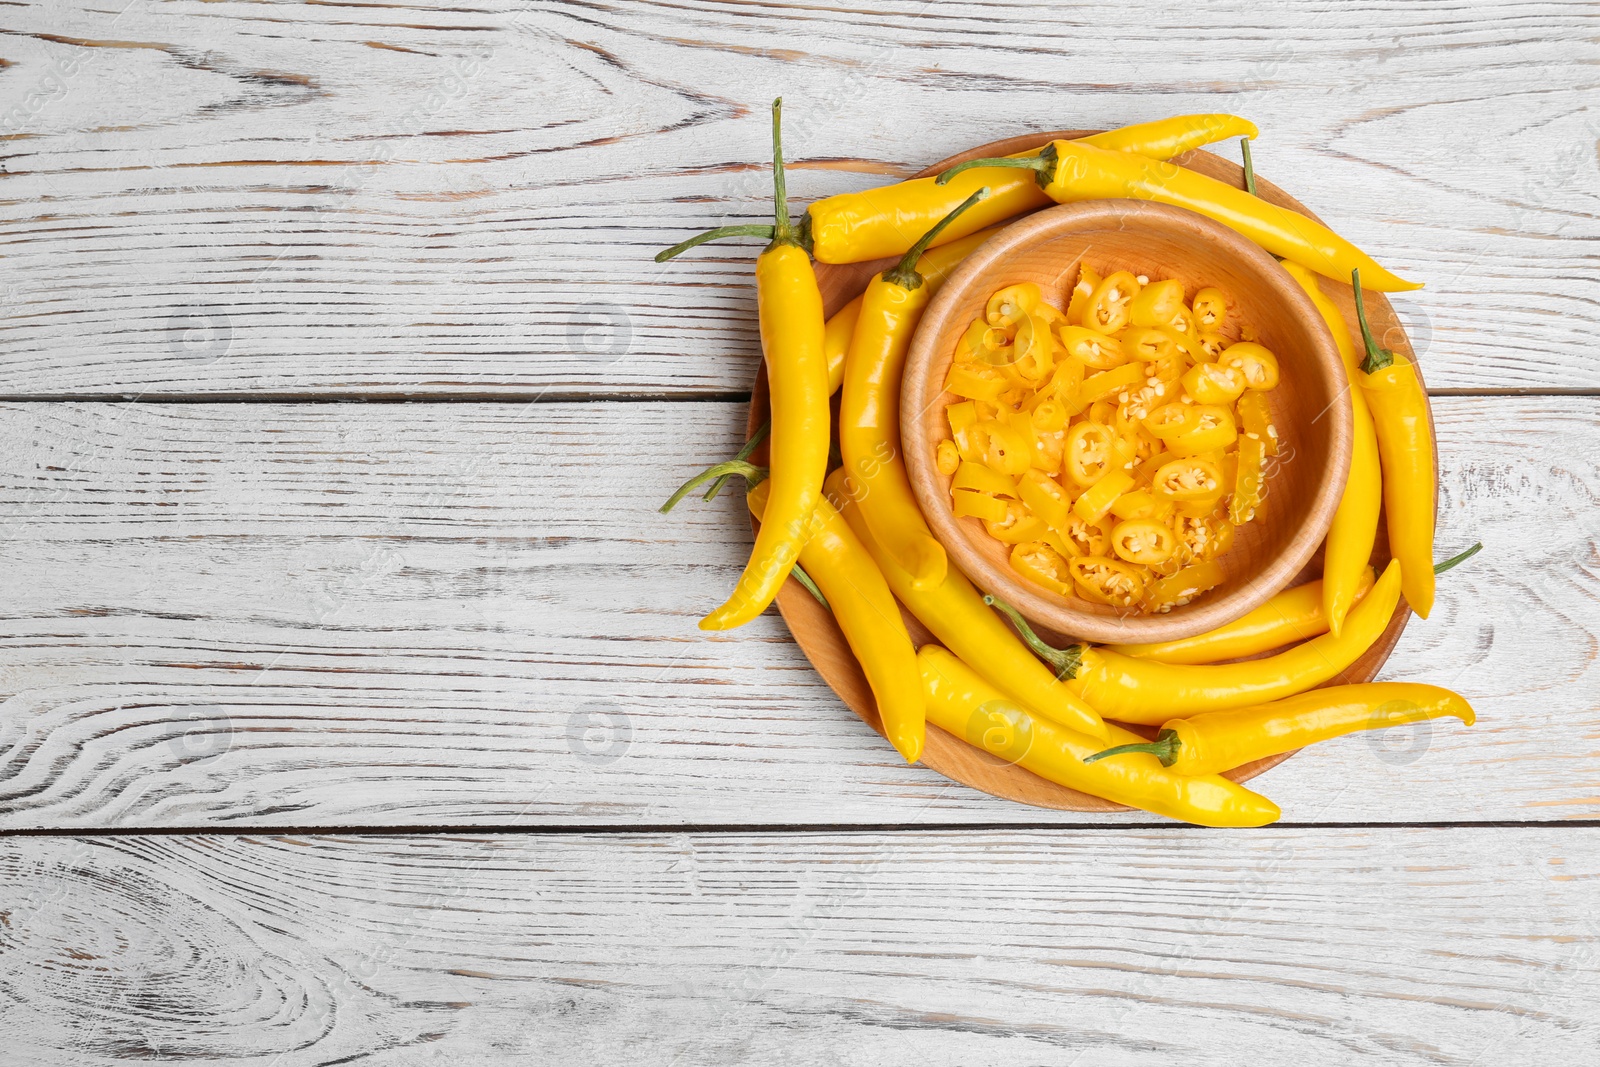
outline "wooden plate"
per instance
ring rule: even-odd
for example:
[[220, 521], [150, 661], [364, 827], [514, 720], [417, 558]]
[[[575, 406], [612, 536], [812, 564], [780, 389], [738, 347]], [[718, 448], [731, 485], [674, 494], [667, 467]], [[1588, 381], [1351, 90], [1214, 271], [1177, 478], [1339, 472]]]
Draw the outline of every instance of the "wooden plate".
[[[1090, 812], [1126, 811], [1127, 807], [1052, 783], [974, 747], [930, 724], [921, 763], [956, 781], [998, 797], [1048, 809]], [[782, 587], [776, 603], [801, 650], [842, 701], [874, 730], [883, 733], [870, 687], [835, 620], [792, 578]], [[816, 264], [817, 275], [829, 316], [861, 292], [874, 275], [893, 264], [893, 259], [846, 265]], [[1391, 653], [1412, 613], [1402, 599], [1384, 633], [1360, 659], [1324, 686], [1371, 682]], [[1029, 150], [1055, 139], [1073, 139], [1101, 131], [1068, 130], [1025, 135], [983, 145], [936, 163], [915, 176], [928, 177], [967, 159], [1007, 155]], [[1380, 344], [1416, 360], [1409, 339], [1387, 299], [1378, 292], [1365, 293], [1369, 321]], [[1203, 150], [1177, 156], [1173, 162], [1242, 188], [1243, 168]], [[768, 417], [767, 381], [763, 366], [754, 382], [746, 437]], [[1322, 289], [1338, 307], [1353, 330], [1356, 322], [1352, 288], [1320, 278]], [[1265, 200], [1317, 218], [1311, 211], [1256, 173], [1257, 193]], [[1294, 755], [1290, 751], [1225, 772], [1227, 778], [1240, 782], [1249, 780]], [[1381, 520], [1372, 560], [1379, 573], [1389, 560], [1385, 527]], [[934, 641], [930, 633], [901, 606], [907, 625], [917, 645]], [[1291, 584], [1296, 585], [1322, 576], [1321, 549]], [[1065, 643], [1063, 636], [1041, 629], [1041, 636], [1052, 643]], [[1135, 731], [1154, 737], [1155, 728], [1133, 727]], [[765, 445], [755, 452], [756, 462], [764, 462]]]

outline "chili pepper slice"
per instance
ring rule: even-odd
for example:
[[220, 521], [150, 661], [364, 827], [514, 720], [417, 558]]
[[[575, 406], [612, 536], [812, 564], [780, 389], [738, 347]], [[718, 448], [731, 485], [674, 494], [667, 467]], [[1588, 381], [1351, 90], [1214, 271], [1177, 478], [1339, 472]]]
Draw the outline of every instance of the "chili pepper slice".
[[1194, 404], [1193, 408], [1193, 425], [1164, 440], [1168, 450], [1180, 458], [1196, 456], [1225, 449], [1237, 440], [1237, 428], [1232, 412], [1227, 408], [1220, 405]]
[[1181, 380], [1185, 391], [1196, 403], [1204, 405], [1221, 405], [1230, 404], [1239, 399], [1246, 389], [1245, 375], [1240, 368], [1209, 362], [1200, 362], [1186, 372]]
[[1129, 306], [1129, 319], [1134, 326], [1150, 328], [1171, 326], [1184, 310], [1184, 288], [1182, 282], [1175, 279], [1164, 279], [1142, 287]]
[[1004, 501], [984, 493], [967, 489], [954, 489], [952, 493], [953, 511], [957, 517], [972, 517], [987, 522], [1001, 521], [1005, 519], [1007, 511]]
[[1454, 716], [1470, 727], [1476, 722], [1475, 712], [1464, 698], [1442, 687], [1411, 683], [1367, 683], [1326, 688], [1261, 705], [1168, 720], [1154, 742], [1133, 742], [1106, 749], [1087, 758], [1090, 763], [1112, 756], [1137, 753], [1156, 756], [1172, 773], [1189, 776], [1213, 774], [1271, 756], [1350, 733]]
[[1046, 531], [1045, 521], [1027, 511], [1025, 504], [1015, 501], [1004, 501], [1006, 513], [1002, 519], [985, 521], [985, 527], [990, 536], [1006, 544], [1015, 544], [1040, 538]]
[[964, 461], [958, 468], [952, 483], [952, 489], [968, 489], [993, 495], [1014, 497], [1018, 496], [1018, 486], [1015, 479], [983, 464]]
[[1073, 513], [1087, 523], [1099, 523], [1109, 511], [1118, 498], [1134, 486], [1133, 478], [1127, 471], [1118, 469], [1109, 471], [1075, 500], [1073, 506]]
[[1258, 438], [1245, 437], [1238, 441], [1236, 482], [1229, 502], [1229, 520], [1236, 527], [1253, 520], [1263, 501], [1265, 474], [1265, 454], [1263, 442]]
[[1276, 387], [1280, 378], [1279, 364], [1274, 353], [1258, 343], [1242, 341], [1228, 346], [1216, 360], [1220, 365], [1238, 370], [1244, 378], [1247, 388], [1255, 390], [1269, 390]]
[[1070, 514], [1071, 500], [1061, 485], [1047, 475], [1037, 470], [1030, 470], [1024, 474], [1018, 483], [1018, 490], [1021, 498], [1033, 514], [1042, 519], [1050, 526], [1058, 529], [1064, 527]]
[[[1276, 820], [1281, 812], [1269, 799], [1223, 777], [1181, 776], [1164, 769], [1156, 758], [1144, 755], [1090, 764], [1083, 762], [1100, 747], [1094, 739], [1054, 722], [1028, 705], [1017, 703], [967, 664], [939, 646], [926, 645], [919, 651], [928, 721], [960, 739], [1055, 783], [1145, 811], [1204, 826], [1263, 826]], [[1109, 740], [1120, 744], [1143, 740], [1131, 732], [1111, 724], [1107, 729]]]
[[1101, 556], [1079, 556], [1068, 561], [1068, 570], [1080, 595], [1093, 602], [1119, 608], [1130, 608], [1140, 603], [1144, 594], [1145, 578], [1138, 568], [1122, 560]]
[[1089, 265], [1080, 262], [1078, 277], [1072, 289], [1066, 314], [1068, 322], [1081, 327], [1089, 299], [1102, 280], [1102, 276]]
[[1420, 288], [1388, 272], [1353, 244], [1306, 216], [1271, 204], [1227, 184], [1167, 162], [1101, 149], [1081, 142], [1055, 141], [1030, 158], [974, 159], [945, 171], [934, 181], [947, 183], [973, 169], [1007, 167], [1034, 171], [1047, 196], [1059, 203], [1098, 199], [1146, 199], [1185, 208], [1207, 216], [1242, 233], [1272, 253], [1340, 281], [1355, 267], [1363, 271], [1377, 290], [1394, 291]]
[[1117, 556], [1130, 563], [1142, 565], [1153, 565], [1163, 563], [1172, 557], [1177, 550], [1176, 537], [1169, 525], [1150, 519], [1126, 519], [1116, 524], [1111, 533], [1111, 545]]
[[1201, 332], [1215, 332], [1226, 323], [1227, 313], [1227, 298], [1218, 288], [1206, 287], [1197, 291], [1191, 305], [1196, 325]]
[[1010, 554], [1010, 563], [1023, 577], [1059, 595], [1071, 597], [1075, 595], [1068, 563], [1069, 558], [1045, 541], [1031, 541], [1016, 544]]
[[1128, 325], [1130, 304], [1141, 287], [1133, 274], [1124, 270], [1118, 270], [1104, 278], [1089, 299], [1083, 313], [1083, 325], [1092, 330], [1108, 335], [1117, 333]]
[[1083, 366], [1098, 370], [1108, 370], [1126, 363], [1129, 357], [1115, 338], [1083, 326], [1070, 325], [1061, 328], [1059, 332], [1062, 345], [1067, 355], [1079, 361]]
[[1194, 598], [1225, 581], [1226, 574], [1220, 563], [1213, 560], [1206, 560], [1177, 570], [1173, 573], [1157, 579], [1146, 586], [1144, 597], [1144, 606], [1147, 611], [1162, 613], [1191, 602]]

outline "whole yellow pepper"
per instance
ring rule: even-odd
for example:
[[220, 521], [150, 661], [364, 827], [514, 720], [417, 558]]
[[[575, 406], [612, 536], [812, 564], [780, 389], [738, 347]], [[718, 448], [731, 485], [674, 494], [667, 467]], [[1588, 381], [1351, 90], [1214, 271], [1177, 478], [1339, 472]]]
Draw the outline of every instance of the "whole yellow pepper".
[[[942, 234], [942, 242], [950, 242], [1021, 213], [1048, 205], [1051, 200], [1028, 175], [993, 170], [970, 174], [954, 185], [937, 186], [932, 178], [914, 179], [886, 186], [824, 198], [811, 205], [807, 213], [814, 253], [819, 261], [836, 265], [902, 255], [927, 229], [980, 187], [989, 187], [992, 193], [980, 210], [969, 212], [959, 224]], [[1243, 119], [1222, 113], [1179, 116], [1093, 135], [1082, 140], [1105, 149], [1133, 153], [1164, 160], [1207, 144], [1237, 136], [1255, 137], [1257, 127]]]
[[[938, 291], [955, 267], [1002, 227], [994, 226], [927, 251], [916, 261], [916, 271], [923, 276], [930, 297]], [[826, 323], [824, 346], [828, 364], [830, 395], [838, 391], [842, 383], [846, 358], [864, 298], [864, 292], [841, 307]]]
[[958, 569], [948, 568], [944, 581], [933, 589], [920, 590], [876, 541], [861, 514], [848, 477], [842, 467], [828, 475], [827, 494], [875, 560], [894, 594], [934, 635], [970, 663], [977, 664], [985, 678], [1015, 700], [1062, 725], [1095, 737], [1107, 737], [1106, 726], [1099, 714], [1052, 674], [984, 603], [982, 597]]
[[1413, 364], [1405, 356], [1377, 347], [1366, 321], [1360, 271], [1351, 272], [1360, 327], [1367, 355], [1354, 377], [1370, 406], [1382, 469], [1384, 502], [1390, 550], [1403, 569], [1402, 587], [1409, 606], [1426, 620], [1435, 596], [1434, 548], [1436, 475], [1434, 465], [1434, 444], [1425, 394]]
[[867, 286], [846, 362], [838, 419], [840, 451], [844, 467], [856, 488], [861, 512], [878, 543], [910, 574], [915, 589], [931, 589], [944, 580], [947, 566], [946, 551], [928, 529], [911, 487], [900, 450], [900, 395], [905, 359], [915, 330], [930, 299], [930, 289], [914, 265], [930, 241], [989, 193], [980, 188], [930, 229], [904, 256], [897, 266], [874, 277]]
[[976, 169], [987, 175], [996, 166], [1035, 171], [1046, 195], [1060, 204], [1095, 199], [1142, 199], [1182, 207], [1207, 216], [1242, 233], [1272, 253], [1339, 281], [1357, 267], [1373, 280], [1372, 288], [1389, 291], [1420, 288], [1388, 272], [1355, 245], [1305, 215], [1267, 203], [1247, 192], [1171, 163], [1124, 152], [1108, 151], [1080, 141], [1054, 141], [1033, 157], [971, 160], [946, 171], [933, 180], [943, 184]]
[[[833, 506], [825, 498], [818, 501], [807, 526], [808, 537], [799, 557], [800, 564], [815, 582], [863, 670], [874, 695], [884, 735], [909, 764], [919, 760], [925, 739], [924, 698], [913, 644], [891, 592], [873, 559]], [[747, 495], [748, 506], [759, 521], [766, 510], [770, 482], [761, 480]]]
[[[1319, 579], [1281, 592], [1232, 623], [1193, 637], [1158, 643], [1106, 645], [1105, 649], [1122, 655], [1174, 664], [1200, 665], [1253, 656], [1330, 632], [1330, 628], [1325, 610], [1324, 581]], [[1354, 595], [1357, 602], [1371, 589], [1375, 576], [1371, 567], [1365, 567]]]
[[[948, 650], [927, 644], [917, 654], [925, 689], [928, 720], [947, 732], [1047, 780], [1095, 796], [1194, 824], [1218, 827], [1262, 826], [1276, 820], [1280, 813], [1276, 803], [1221, 776], [1185, 776], [1166, 771], [1154, 756], [1133, 757], [1100, 764], [1085, 764], [1100, 745], [1094, 738], [1060, 725], [1013, 702]], [[1120, 743], [1144, 740], [1127, 730], [1110, 725], [1109, 738]]]
[[[1368, 568], [1375, 540], [1383, 492], [1377, 438], [1364, 390], [1354, 387], [1350, 392], [1353, 421], [1351, 462], [1346, 485], [1325, 540], [1323, 589], [1325, 618], [1332, 633], [1339, 634], [1348, 611], [1355, 604], [1357, 587]], [[1348, 327], [1339, 310], [1321, 290], [1313, 274], [1297, 264], [1284, 263], [1285, 269], [1304, 290], [1332, 333], [1352, 385], [1360, 374], [1359, 361]]]
[[1370, 592], [1351, 612], [1341, 635], [1325, 634], [1267, 658], [1224, 664], [1182, 665], [1132, 657], [1082, 644], [1055, 650], [1039, 641], [1013, 608], [996, 604], [1009, 614], [1031, 647], [1050, 663], [1058, 677], [1069, 679], [1068, 685], [1108, 719], [1157, 726], [1170, 718], [1228, 709], [1284, 698], [1318, 686], [1353, 664], [1384, 632], [1399, 600], [1401, 567], [1393, 560]]
[[781, 98], [772, 105], [775, 202], [775, 224], [770, 228], [734, 227], [702, 234], [656, 256], [662, 262], [689, 248], [722, 235], [770, 235], [771, 241], [756, 264], [759, 327], [771, 392], [770, 503], [743, 574], [728, 600], [700, 621], [701, 629], [720, 630], [736, 627], [756, 617], [771, 603], [801, 553], [807, 521], [819, 500], [829, 452], [830, 420], [827, 366], [823, 350], [824, 320], [820, 290], [801, 236], [789, 221], [781, 143]]
[[1092, 763], [1113, 755], [1136, 754], [1155, 757], [1176, 775], [1210, 775], [1350, 733], [1451, 716], [1471, 726], [1476, 714], [1464, 698], [1439, 686], [1405, 683], [1368, 683], [1319, 689], [1271, 703], [1168, 720], [1154, 741], [1137, 741], [1097, 752], [1086, 761]]

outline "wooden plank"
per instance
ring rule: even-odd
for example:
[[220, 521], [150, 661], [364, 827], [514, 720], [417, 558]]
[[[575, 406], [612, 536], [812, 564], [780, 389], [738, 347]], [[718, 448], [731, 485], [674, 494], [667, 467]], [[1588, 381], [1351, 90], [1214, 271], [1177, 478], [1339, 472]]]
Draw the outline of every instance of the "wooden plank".
[[[744, 416], [736, 403], [647, 402], [519, 405], [6, 404], [0, 407], [0, 451], [11, 458], [0, 481], [0, 572], [7, 576], [0, 621], [0, 826], [96, 827], [1013, 822], [1074, 819], [990, 800], [902, 762], [823, 687], [773, 613], [730, 635], [705, 635], [694, 624], [729, 589], [748, 549], [748, 525], [735, 495], [660, 517], [654, 506], [695, 469], [733, 451]], [[1436, 405], [1443, 458], [1441, 555], [1481, 538], [1487, 550], [1442, 582], [1434, 619], [1410, 628], [1386, 675], [1455, 686], [1475, 700], [1483, 721], [1471, 731], [1448, 724], [1336, 741], [1293, 759], [1257, 781], [1294, 822], [1596, 818], [1600, 810], [1591, 767], [1600, 721], [1595, 674], [1600, 400], [1442, 398]]]
[[1147, 830], [865, 834], [416, 837], [194, 837], [6, 840], [0, 850], [7, 900], [0, 924], [9, 1055], [40, 1067], [151, 1059], [299, 1066], [336, 1063], [834, 1063], [1216, 1065], [1263, 1063], [1441, 1065], [1591, 1062], [1600, 1043], [1599, 830], [1591, 828], [1396, 828], [1209, 833]]
[[1600, 291], [1592, 197], [1600, 124], [1589, 106], [1599, 46], [1587, 0], [1444, 8], [1399, 2], [1267, 8], [1238, 0], [1197, 10], [1132, 0], [1112, 20], [1043, 4], [890, 2], [841, 7], [616, 4], [318, 5], [88, 3], [11, 4], [0, 39], [6, 106], [0, 113], [0, 236], [8, 263], [0, 293], [0, 396], [703, 395], [746, 390], [756, 349], [748, 247], [701, 251], [663, 268], [649, 254], [692, 230], [768, 213], [766, 102], [785, 93], [797, 201], [886, 181], [958, 149], [1031, 128], [1119, 124], [1188, 111], [1236, 110], [1262, 125], [1257, 164], [1381, 260], [1431, 286], [1399, 303], [1438, 389], [1600, 389], [1588, 328]]

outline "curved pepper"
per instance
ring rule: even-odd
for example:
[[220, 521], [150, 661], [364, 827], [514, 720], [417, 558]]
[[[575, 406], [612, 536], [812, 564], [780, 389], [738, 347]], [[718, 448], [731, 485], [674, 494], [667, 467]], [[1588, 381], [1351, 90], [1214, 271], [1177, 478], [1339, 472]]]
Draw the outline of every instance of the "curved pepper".
[[1383, 633], [1399, 600], [1401, 567], [1392, 561], [1371, 592], [1349, 615], [1341, 635], [1325, 634], [1270, 657], [1237, 663], [1190, 666], [1125, 656], [1109, 650], [1080, 644], [1057, 650], [1039, 641], [1015, 610], [1000, 604], [1030, 645], [1076, 693], [1109, 719], [1156, 726], [1171, 718], [1241, 707], [1288, 697], [1320, 685], [1353, 664]]
[[[896, 267], [873, 278], [867, 286], [846, 361], [839, 410], [839, 444], [844, 467], [860, 488], [860, 508], [877, 541], [910, 573], [917, 589], [931, 588], [943, 580], [947, 565], [945, 550], [929, 531], [913, 493], [900, 450], [900, 392], [905, 360], [915, 330], [930, 299], [930, 288], [914, 266], [929, 242], [966, 211], [989, 194], [980, 188], [921, 236]], [[1026, 469], [1027, 451], [1018, 456]]]
[[775, 218], [773, 227], [729, 227], [703, 233], [657, 255], [658, 263], [706, 241], [725, 236], [770, 236], [770, 243], [757, 260], [756, 271], [759, 327], [771, 392], [770, 477], [768, 520], [762, 524], [746, 567], [729, 599], [699, 622], [702, 629], [721, 630], [739, 626], [758, 616], [772, 601], [800, 555], [807, 522], [820, 496], [830, 445], [830, 415], [822, 298], [810, 260], [788, 215], [781, 145], [781, 97], [772, 105]]
[[[998, 231], [1000, 227], [991, 227], [926, 252], [916, 261], [916, 271], [922, 275], [930, 296], [935, 294], [958, 264]], [[830, 395], [838, 391], [843, 381], [845, 362], [865, 294], [854, 297], [826, 321], [824, 347], [828, 365]]]
[[[1325, 610], [1324, 581], [1319, 579], [1281, 592], [1234, 622], [1193, 637], [1158, 643], [1106, 645], [1105, 650], [1126, 656], [1175, 664], [1200, 665], [1253, 656], [1327, 633], [1330, 628]], [[1374, 581], [1373, 568], [1365, 567], [1353, 597], [1357, 602], [1370, 590]]]
[[[988, 186], [992, 194], [979, 211], [968, 212], [959, 225], [945, 232], [942, 239], [946, 243], [1016, 215], [1052, 203], [1028, 175], [991, 171], [973, 175], [954, 185], [938, 186], [932, 178], [913, 179], [891, 185], [828, 197], [811, 204], [808, 214], [813, 249], [818, 261], [833, 264], [851, 263], [902, 255], [920, 235], [978, 188]], [[1245, 120], [1225, 113], [1180, 116], [1093, 135], [1083, 140], [1107, 150], [1136, 153], [1163, 160], [1207, 144], [1237, 136], [1255, 137], [1257, 127]]]
[[1375, 289], [1394, 291], [1419, 288], [1384, 269], [1353, 244], [1303, 214], [1265, 202], [1247, 192], [1174, 164], [1124, 152], [1108, 151], [1080, 141], [1054, 141], [1032, 157], [972, 160], [945, 171], [934, 180], [945, 184], [975, 168], [987, 175], [999, 166], [1033, 170], [1047, 197], [1059, 203], [1098, 199], [1132, 199], [1151, 200], [1195, 211], [1235, 229], [1272, 253], [1340, 281], [1355, 267], [1366, 273]]
[[[1340, 633], [1345, 616], [1356, 601], [1356, 587], [1366, 572], [1374, 546], [1383, 492], [1377, 437], [1364, 389], [1350, 389], [1353, 422], [1351, 461], [1347, 482], [1326, 537], [1323, 586], [1324, 612], [1328, 627], [1336, 634]], [[1345, 319], [1330, 299], [1322, 292], [1313, 274], [1296, 264], [1286, 263], [1284, 268], [1305, 291], [1324, 320], [1335, 341], [1350, 381], [1355, 384], [1360, 373], [1359, 360]]]
[[[1099, 747], [1094, 738], [1059, 725], [1010, 700], [949, 651], [931, 644], [918, 651], [929, 721], [954, 736], [1045, 779], [1088, 794], [1197, 825], [1224, 827], [1262, 826], [1278, 819], [1279, 807], [1264, 796], [1219, 776], [1184, 776], [1165, 770], [1157, 759], [1147, 756], [1096, 764], [1084, 763]], [[1111, 725], [1110, 738], [1120, 743], [1143, 740], [1129, 731]]]
[[[924, 701], [913, 644], [891, 592], [870, 554], [832, 505], [825, 498], [818, 501], [808, 524], [809, 535], [799, 557], [800, 564], [821, 590], [827, 604], [863, 670], [874, 695], [885, 736], [909, 764], [920, 759], [925, 737]], [[752, 488], [746, 497], [751, 512], [760, 521], [766, 509], [770, 483], [764, 480]]]
[[1350, 733], [1452, 716], [1469, 726], [1475, 724], [1475, 712], [1463, 697], [1437, 686], [1406, 683], [1368, 683], [1319, 689], [1272, 703], [1166, 721], [1154, 742], [1131, 742], [1098, 752], [1086, 761], [1092, 763], [1113, 755], [1138, 754], [1155, 757], [1174, 774], [1188, 776], [1210, 775]]
[[826, 493], [877, 562], [894, 595], [940, 640], [968, 662], [978, 664], [986, 678], [1012, 698], [1063, 725], [1098, 738], [1107, 736], [1105, 724], [1097, 712], [1062, 684], [984, 604], [982, 597], [960, 571], [950, 567], [942, 584], [927, 590], [916, 590], [909, 577], [875, 540], [862, 517], [848, 477], [841, 468], [829, 474]]
[[1425, 620], [1430, 613], [1436, 591], [1433, 561], [1435, 526], [1435, 493], [1434, 444], [1425, 395], [1413, 363], [1402, 355], [1377, 347], [1366, 321], [1359, 270], [1351, 273], [1359, 323], [1367, 354], [1355, 377], [1370, 407], [1382, 470], [1383, 496], [1390, 549], [1402, 567], [1404, 596], [1412, 609]]

